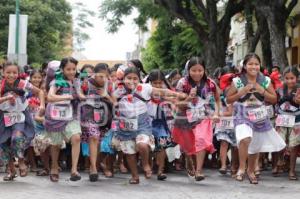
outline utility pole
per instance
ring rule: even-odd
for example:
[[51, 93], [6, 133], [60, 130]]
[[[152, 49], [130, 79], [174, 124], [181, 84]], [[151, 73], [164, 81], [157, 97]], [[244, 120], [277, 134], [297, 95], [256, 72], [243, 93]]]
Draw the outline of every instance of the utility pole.
[[15, 41], [16, 41], [15, 44], [15, 52], [17, 59], [17, 63], [19, 59], [19, 38], [20, 22], [20, 10], [19, 8], [20, 4], [20, 0], [16, 0], [16, 33], [15, 38], [16, 36]]

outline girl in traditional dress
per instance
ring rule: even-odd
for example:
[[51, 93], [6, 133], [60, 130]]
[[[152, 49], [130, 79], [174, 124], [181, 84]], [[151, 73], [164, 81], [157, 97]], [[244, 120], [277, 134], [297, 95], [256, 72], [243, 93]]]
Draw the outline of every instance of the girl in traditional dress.
[[117, 117], [118, 121], [118, 129], [116, 133], [116, 139], [119, 140], [119, 145], [122, 151], [126, 154], [128, 163], [132, 176], [129, 182], [131, 184], [139, 184], [139, 177], [137, 167], [136, 153], [138, 152], [141, 157], [146, 179], [151, 178], [152, 172], [149, 162], [149, 157], [150, 151], [153, 151], [155, 146], [154, 139], [152, 134], [151, 119], [147, 111], [147, 104], [153, 94], [158, 94], [162, 96], [170, 95], [176, 97], [185, 98], [185, 95], [179, 94], [176, 93], [167, 89], [161, 89], [155, 88], [148, 84], [142, 84], [140, 77], [139, 70], [133, 66], [125, 70], [124, 75], [124, 85], [120, 84], [114, 94], [114, 95], [118, 101]]
[[[163, 99], [159, 96], [152, 96], [152, 97], [148, 104], [148, 113], [152, 119], [152, 132], [155, 139], [155, 150], [156, 154], [155, 159], [158, 167], [157, 178], [159, 180], [165, 180], [168, 176], [164, 173], [165, 165], [165, 161], [167, 156], [166, 153], [166, 149], [174, 145], [171, 138], [171, 132], [173, 124], [173, 120], [174, 118], [172, 112], [171, 102], [175, 100], [172, 99], [168, 101]], [[153, 87], [163, 89], [161, 88], [166, 88], [171, 89], [163, 73], [159, 70], [152, 70], [149, 75], [146, 82], [150, 82]]]
[[76, 68], [78, 61], [70, 57], [61, 60], [60, 69], [56, 71], [55, 78], [49, 85], [50, 89], [47, 98], [48, 102], [45, 117], [45, 128], [51, 140], [51, 158], [52, 162], [51, 166], [50, 179], [53, 182], [58, 182], [59, 178], [59, 168], [58, 161], [61, 145], [66, 141], [70, 141], [72, 145], [72, 167], [70, 181], [77, 181], [81, 179], [81, 177], [77, 170], [78, 160], [80, 151], [81, 129], [79, 120], [77, 116], [79, 99], [84, 100], [85, 96], [81, 92], [79, 79], [76, 78], [77, 70]]
[[[297, 84], [299, 73], [296, 67], [289, 67], [284, 70], [283, 74], [284, 78], [284, 87], [277, 90], [278, 96], [278, 102], [276, 106], [277, 113], [278, 115], [276, 121], [276, 129], [279, 134], [286, 143], [287, 144], [287, 148], [286, 152], [289, 152], [289, 173], [288, 175], [290, 180], [298, 180], [295, 170], [296, 165], [297, 153], [300, 143], [300, 106], [299, 108], [300, 100], [300, 88]], [[278, 171], [277, 164], [276, 162], [276, 166], [273, 171], [273, 175], [278, 176]], [[284, 151], [278, 153], [282, 160], [285, 152]]]
[[206, 76], [204, 60], [198, 57], [194, 57], [189, 60], [186, 68], [187, 70], [187, 75], [183, 78], [179, 80], [176, 90], [189, 95], [180, 106], [175, 119], [173, 134], [174, 142], [178, 143], [187, 156], [188, 162], [188, 174], [191, 176], [195, 176], [195, 181], [202, 181], [205, 177], [202, 170], [205, 157], [207, 152], [211, 153], [215, 151], [213, 144], [213, 119], [217, 120], [219, 116], [220, 100], [220, 95], [214, 82]]
[[112, 117], [112, 107], [115, 100], [111, 96], [111, 91], [108, 86], [109, 82], [108, 80], [109, 72], [107, 66], [103, 64], [97, 64], [94, 70], [94, 74], [86, 82], [82, 87], [83, 92], [86, 96], [87, 100], [81, 107], [81, 123], [83, 132], [82, 137], [82, 142], [89, 143], [90, 169], [90, 176], [89, 174], [90, 181], [94, 182], [98, 180], [98, 173], [96, 165], [99, 145], [100, 140], [103, 135], [110, 129]]
[[228, 92], [227, 97], [227, 102], [234, 104], [234, 119], [236, 136], [239, 153], [239, 169], [236, 178], [239, 181], [243, 181], [246, 168], [246, 162], [248, 158], [247, 174], [251, 184], [257, 184], [258, 180], [255, 174], [255, 169], [257, 165], [257, 158], [259, 157], [259, 153], [264, 152], [274, 152], [282, 150], [285, 147], [285, 143], [275, 130], [270, 121], [265, 104], [267, 102], [271, 104], [275, 104], [277, 100], [277, 97], [269, 78], [260, 73], [260, 66], [261, 64], [260, 59], [255, 53], [251, 53], [246, 55], [243, 62], [243, 71], [240, 77], [234, 78], [231, 87]]
[[4, 181], [10, 181], [14, 179], [16, 175], [16, 173], [13, 162], [14, 158], [18, 158], [19, 169], [21, 178], [27, 176], [27, 167], [24, 160], [24, 152], [29, 146], [32, 139], [34, 138], [35, 132], [32, 118], [28, 109], [28, 103], [25, 96], [25, 92], [32, 92], [37, 95], [40, 101], [39, 111], [43, 111], [45, 108], [44, 95], [43, 91], [33, 85], [28, 81], [23, 80], [19, 78], [19, 68], [17, 65], [10, 63], [5, 63], [3, 70], [3, 78], [1, 81], [0, 104], [0, 120], [2, 123], [0, 126], [0, 159], [5, 165], [9, 164], [8, 169], [8, 175], [4, 177]]

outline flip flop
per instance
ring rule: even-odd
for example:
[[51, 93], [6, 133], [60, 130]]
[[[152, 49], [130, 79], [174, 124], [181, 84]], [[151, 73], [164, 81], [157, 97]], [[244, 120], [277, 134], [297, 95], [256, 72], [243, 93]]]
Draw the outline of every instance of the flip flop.
[[139, 184], [140, 180], [139, 182], [139, 179], [136, 179], [132, 178], [129, 180], [129, 184]]

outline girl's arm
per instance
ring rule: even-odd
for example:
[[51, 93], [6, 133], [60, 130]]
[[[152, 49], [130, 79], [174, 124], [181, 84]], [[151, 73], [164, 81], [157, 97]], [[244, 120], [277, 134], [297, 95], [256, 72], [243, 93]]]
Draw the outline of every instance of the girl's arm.
[[14, 97], [14, 96], [10, 94], [4, 97], [0, 97], [0, 104], [6, 101], [13, 99]]
[[45, 108], [45, 96], [43, 90], [40, 89], [32, 85], [32, 92], [37, 95], [38, 95], [38, 96], [40, 100], [40, 110], [44, 110]]
[[177, 92], [167, 89], [163, 89], [152, 87], [152, 94], [159, 94], [161, 96], [165, 97], [169, 97], [178, 98], [178, 100], [184, 100], [187, 96], [186, 94]]
[[232, 83], [228, 91], [226, 99], [228, 104], [232, 104], [246, 94], [250, 92], [250, 90], [254, 88], [254, 85], [250, 84], [248, 84], [240, 90], [238, 91], [235, 86], [234, 83]]
[[266, 102], [268, 102], [272, 104], [276, 104], [277, 102], [277, 96], [275, 91], [271, 83], [266, 90], [263, 87], [256, 83], [256, 89], [260, 94], [264, 96]]
[[233, 112], [233, 108], [232, 104], [228, 104], [227, 109], [226, 111], [222, 112], [221, 112], [220, 116], [228, 117], [232, 116]]
[[73, 100], [73, 96], [71, 95], [56, 95], [57, 89], [56, 87], [52, 86], [51, 86], [49, 91], [48, 94], [47, 98], [48, 102], [58, 102], [68, 100]]
[[214, 117], [219, 117], [220, 113], [221, 102], [220, 98], [220, 94], [219, 89], [216, 89], [216, 92], [214, 93], [215, 101], [215, 110]]

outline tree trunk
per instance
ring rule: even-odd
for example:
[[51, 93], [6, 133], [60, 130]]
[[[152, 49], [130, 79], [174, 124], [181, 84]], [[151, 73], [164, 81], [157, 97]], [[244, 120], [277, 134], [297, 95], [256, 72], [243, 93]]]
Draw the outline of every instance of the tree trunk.
[[285, 41], [286, 33], [286, 22], [288, 17], [290, 13], [297, 3], [299, 1], [295, 0], [290, 1], [289, 5], [286, 8], [286, 1], [274, 0], [275, 1], [262, 0], [258, 0], [255, 5], [257, 10], [262, 13], [265, 18], [267, 22], [270, 35], [270, 41], [272, 53], [272, 60], [275, 62], [283, 69], [288, 65], [288, 61], [286, 53]]
[[260, 38], [262, 49], [263, 61], [262, 65], [264, 66], [270, 70], [273, 66], [272, 58], [272, 54], [270, 40], [270, 35], [267, 21], [263, 14], [262, 15], [261, 10], [256, 10], [256, 20], [259, 28], [260, 34]]
[[285, 24], [286, 20], [276, 20], [275, 18], [277, 14], [278, 13], [275, 13], [271, 12], [267, 18], [268, 26], [270, 34], [271, 46], [273, 58], [276, 63], [283, 69], [288, 66], [288, 61], [286, 53], [285, 41], [286, 31]]
[[224, 67], [225, 65], [226, 51], [227, 47], [227, 43], [229, 36], [229, 31], [230, 27], [229, 26], [225, 34], [220, 31], [217, 31], [209, 36], [209, 38], [204, 44], [204, 58], [206, 63], [206, 67], [209, 73], [212, 74], [215, 69], [219, 67]]

